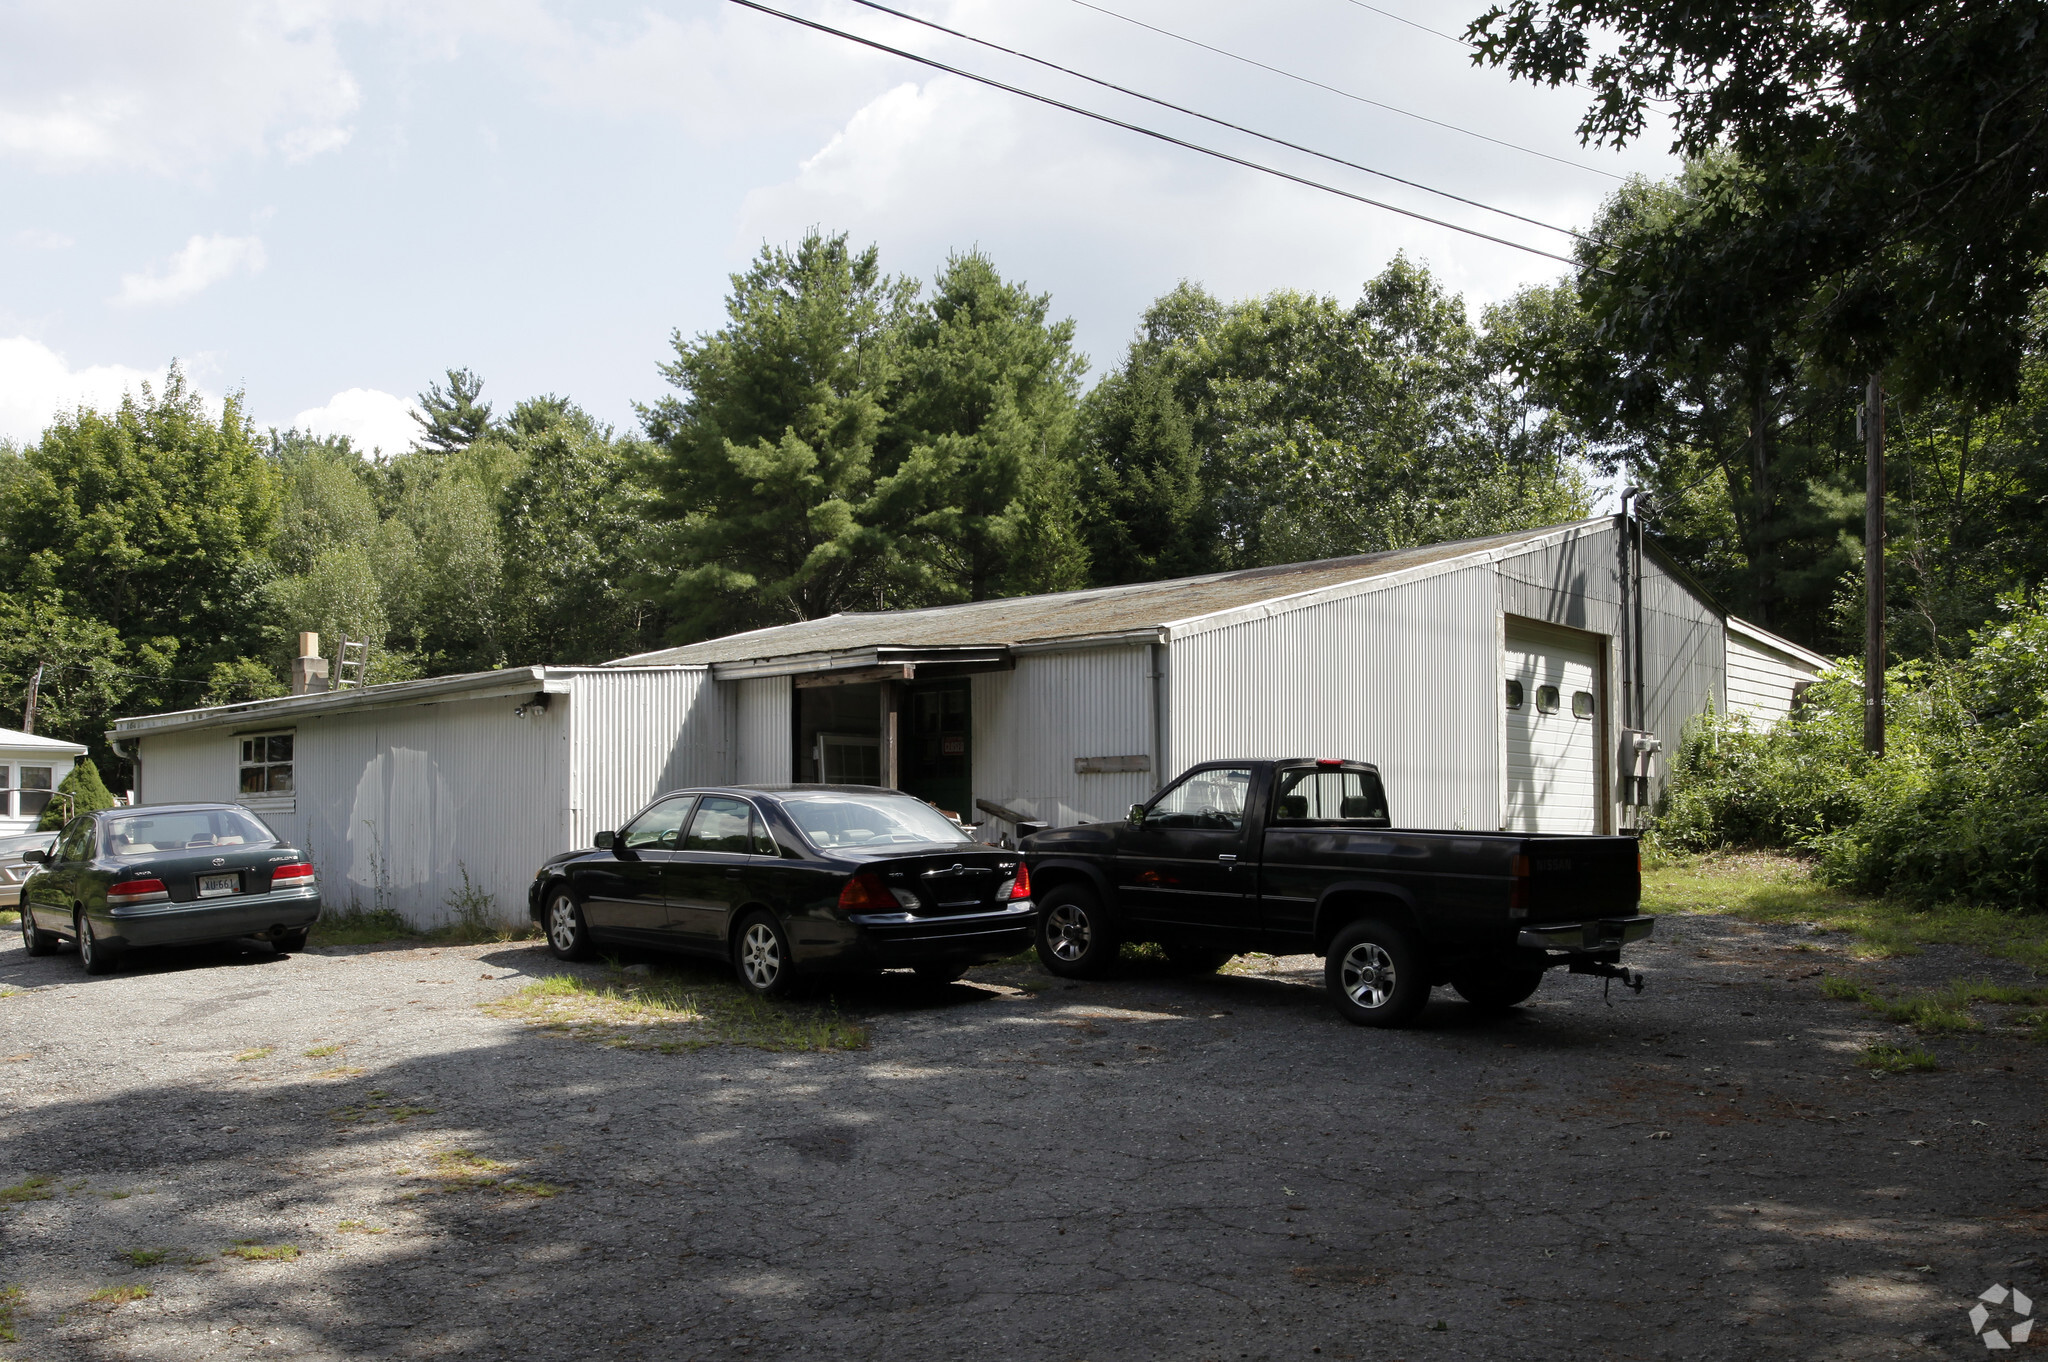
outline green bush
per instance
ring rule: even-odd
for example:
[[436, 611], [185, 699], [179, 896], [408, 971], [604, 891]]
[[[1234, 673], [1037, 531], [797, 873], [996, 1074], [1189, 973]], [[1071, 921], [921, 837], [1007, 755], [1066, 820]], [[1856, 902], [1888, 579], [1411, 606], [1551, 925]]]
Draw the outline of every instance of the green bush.
[[73, 797], [72, 813], [94, 812], [115, 807], [115, 800], [105, 786], [95, 765], [90, 758], [82, 758], [60, 784], [37, 824], [37, 831], [54, 831], [60, 829], [67, 817], [65, 801], [60, 797], [67, 792]]
[[1672, 760], [1671, 785], [1652, 832], [1656, 845], [1677, 851], [1746, 846], [1788, 848], [1817, 852], [1824, 879], [1919, 905], [1965, 901], [2031, 912], [2048, 906], [2048, 612], [2032, 600], [2013, 595], [2002, 602], [2005, 619], [1972, 635], [1970, 652], [1957, 660], [1903, 663], [1887, 675], [1887, 751], [1878, 759], [1861, 750], [1862, 686], [1847, 666], [1831, 670], [1811, 689], [1799, 711], [1769, 731], [1711, 712], [1687, 727]]

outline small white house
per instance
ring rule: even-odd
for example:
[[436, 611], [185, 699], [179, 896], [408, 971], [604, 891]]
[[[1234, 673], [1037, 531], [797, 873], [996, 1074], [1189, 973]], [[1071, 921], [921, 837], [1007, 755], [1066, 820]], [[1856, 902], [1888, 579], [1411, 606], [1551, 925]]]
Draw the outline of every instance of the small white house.
[[0, 836], [32, 831], [51, 800], [53, 793], [89, 749], [79, 744], [14, 730], [0, 729]]
[[1824, 659], [1729, 617], [1652, 546], [1638, 550], [1618, 519], [1599, 519], [1461, 543], [1169, 581], [916, 610], [841, 614], [649, 653], [600, 667], [520, 668], [119, 720], [110, 736], [136, 763], [139, 800], [240, 799], [313, 854], [332, 906], [392, 907], [421, 922], [439, 919], [466, 886], [493, 895], [501, 916], [516, 916], [539, 859], [617, 825], [659, 790], [693, 782], [845, 781], [902, 787], [976, 823], [1113, 819], [1186, 765], [1229, 756], [1342, 755], [1380, 764], [1398, 823], [1415, 827], [1598, 832], [1629, 828], [1663, 781], [1660, 755], [1708, 704], [1781, 715]]

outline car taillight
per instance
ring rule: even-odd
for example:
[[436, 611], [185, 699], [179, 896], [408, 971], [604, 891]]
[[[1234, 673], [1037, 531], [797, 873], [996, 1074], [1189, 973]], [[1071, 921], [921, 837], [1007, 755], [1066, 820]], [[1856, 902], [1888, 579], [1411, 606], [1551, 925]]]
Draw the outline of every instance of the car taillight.
[[147, 902], [164, 901], [170, 897], [162, 880], [151, 878], [114, 883], [107, 891], [106, 900], [109, 906], [122, 906]]
[[1027, 899], [1031, 897], [1031, 882], [1027, 864], [1019, 863], [1014, 879], [999, 888], [997, 895], [998, 901]]
[[272, 890], [288, 888], [312, 886], [315, 882], [314, 867], [306, 862], [279, 866], [272, 872], [271, 885]]
[[840, 910], [854, 911], [884, 909], [899, 910], [902, 906], [874, 872], [863, 871], [854, 875], [843, 887], [838, 900]]
[[1513, 878], [1510, 894], [1508, 914], [1511, 919], [1526, 918], [1528, 914], [1530, 894], [1529, 888], [1530, 862], [1526, 855], [1518, 855], [1513, 858], [1512, 870]]

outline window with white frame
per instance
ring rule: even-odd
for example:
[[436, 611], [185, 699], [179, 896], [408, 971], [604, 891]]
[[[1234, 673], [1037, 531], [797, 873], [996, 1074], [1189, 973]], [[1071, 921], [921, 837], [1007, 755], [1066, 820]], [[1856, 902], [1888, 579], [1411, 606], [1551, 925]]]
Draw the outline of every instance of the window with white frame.
[[18, 814], [22, 817], [40, 817], [47, 808], [52, 798], [54, 768], [47, 766], [34, 766], [24, 765], [19, 768]]
[[294, 731], [237, 735], [240, 745], [239, 790], [242, 795], [288, 795], [294, 792]]

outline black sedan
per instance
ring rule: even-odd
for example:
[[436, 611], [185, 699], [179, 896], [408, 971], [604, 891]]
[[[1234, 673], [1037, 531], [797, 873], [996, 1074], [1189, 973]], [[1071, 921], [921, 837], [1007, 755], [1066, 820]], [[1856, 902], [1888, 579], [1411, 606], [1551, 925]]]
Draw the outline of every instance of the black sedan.
[[286, 844], [250, 811], [227, 803], [118, 808], [71, 818], [49, 851], [28, 853], [35, 870], [22, 886], [20, 929], [30, 955], [51, 955], [66, 938], [76, 943], [86, 973], [104, 974], [127, 948], [251, 938], [267, 941], [281, 954], [302, 948], [321, 908], [313, 867], [304, 852]]
[[529, 892], [530, 910], [557, 957], [586, 959], [600, 942], [649, 946], [729, 959], [742, 986], [759, 995], [785, 995], [805, 977], [907, 966], [929, 983], [951, 982], [973, 965], [1002, 959], [1030, 947], [1034, 915], [1028, 872], [1017, 853], [975, 842], [935, 808], [908, 794], [865, 786], [784, 785], [719, 787], [664, 793], [622, 829], [597, 833], [594, 849], [556, 855], [539, 869]]

